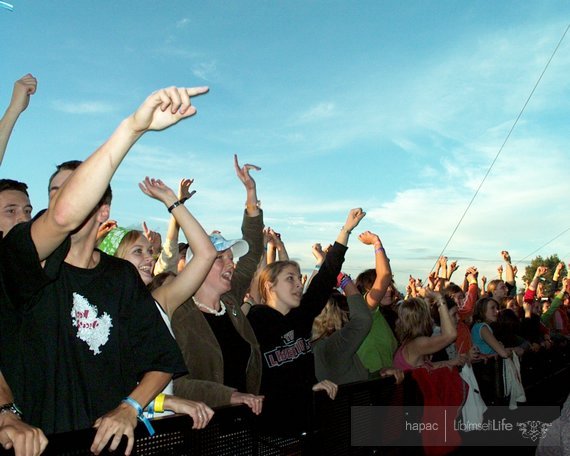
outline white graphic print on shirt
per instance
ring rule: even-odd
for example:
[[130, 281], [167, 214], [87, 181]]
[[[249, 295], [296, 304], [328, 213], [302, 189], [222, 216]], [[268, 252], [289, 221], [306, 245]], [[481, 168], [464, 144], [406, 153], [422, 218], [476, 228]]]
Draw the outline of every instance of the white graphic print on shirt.
[[106, 312], [99, 318], [97, 306], [90, 304], [89, 301], [78, 293], [73, 293], [73, 307], [71, 313], [73, 326], [78, 328], [77, 333], [77, 337], [88, 344], [89, 348], [96, 355], [101, 353], [100, 347], [106, 344], [108, 340], [110, 332], [110, 328], [113, 327], [111, 318]]
[[286, 363], [292, 362], [301, 356], [308, 354], [312, 352], [310, 340], [301, 337], [295, 338], [294, 330], [290, 330], [281, 337], [283, 345], [276, 347], [270, 351], [263, 353], [267, 364], [269, 368], [278, 367]]

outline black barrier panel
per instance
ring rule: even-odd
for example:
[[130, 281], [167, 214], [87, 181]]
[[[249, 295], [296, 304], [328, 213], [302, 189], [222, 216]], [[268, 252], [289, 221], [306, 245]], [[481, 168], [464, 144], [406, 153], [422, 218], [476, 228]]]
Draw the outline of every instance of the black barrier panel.
[[[140, 424], [135, 431], [136, 439], [135, 449], [132, 454], [149, 456], [176, 455], [288, 456], [293, 455], [380, 455], [393, 456], [423, 454], [421, 446], [402, 447], [386, 446], [380, 448], [351, 446], [351, 428], [359, 433], [380, 432], [387, 439], [401, 439], [406, 407], [409, 413], [409, 406], [424, 406], [417, 385], [407, 374], [404, 383], [396, 386], [391, 378], [340, 386], [336, 401], [329, 400], [323, 392], [315, 394], [311, 429], [301, 434], [287, 438], [260, 433], [257, 419], [246, 406], [240, 406], [219, 408], [207, 428], [202, 430], [192, 430], [192, 420], [187, 416], [174, 416], [155, 419], [153, 425], [157, 431], [155, 436], [149, 437], [145, 427]], [[526, 353], [521, 360], [521, 373], [527, 397], [526, 405], [561, 405], [570, 392], [570, 345], [562, 344], [554, 348], [536, 353]], [[49, 436], [49, 444], [45, 454], [63, 456], [91, 456], [89, 449], [95, 434], [94, 428]], [[385, 424], [379, 431], [373, 415], [361, 417], [351, 423], [351, 407], [371, 405], [393, 407]], [[483, 439], [483, 435], [477, 431], [461, 434], [468, 447], [470, 439]], [[496, 379], [491, 377], [491, 386], [487, 388], [501, 398]], [[106, 452], [102, 454], [117, 456], [125, 451], [124, 438], [121, 447], [112, 453]], [[0, 450], [0, 456], [13, 455], [13, 451]], [[519, 447], [518, 456], [526, 455], [523, 450], [530, 447]], [[471, 448], [460, 448], [459, 454], [463, 454]], [[489, 364], [486, 368], [493, 372], [497, 368]], [[479, 386], [485, 388], [482, 377]], [[482, 449], [476, 448], [478, 455]]]

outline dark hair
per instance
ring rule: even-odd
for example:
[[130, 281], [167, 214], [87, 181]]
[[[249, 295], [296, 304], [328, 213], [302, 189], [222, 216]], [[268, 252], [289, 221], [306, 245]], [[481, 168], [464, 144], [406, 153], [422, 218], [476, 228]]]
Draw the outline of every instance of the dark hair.
[[480, 322], [486, 322], [486, 314], [489, 302], [493, 301], [496, 303], [498, 308], [498, 304], [496, 300], [490, 297], [481, 297], [475, 304], [473, 315], [473, 323]]
[[25, 183], [10, 179], [0, 179], [0, 192], [10, 190], [14, 190], [19, 191], [25, 194], [29, 197], [29, 195], [27, 191], [28, 187]]
[[515, 312], [511, 309], [503, 309], [498, 312], [497, 321], [491, 325], [495, 336], [505, 347], [512, 347], [520, 344], [516, 337], [520, 334], [520, 321]]
[[[52, 182], [55, 177], [59, 172], [68, 170], [73, 171], [77, 169], [83, 162], [79, 160], [71, 160], [62, 163], [56, 166], [56, 170], [50, 177], [48, 184], [48, 192], [50, 191]], [[109, 184], [106, 190], [101, 199], [97, 205], [97, 208], [105, 204], [110, 205], [112, 200], [112, 192], [111, 187]]]
[[359, 274], [355, 280], [355, 284], [362, 295], [369, 291], [372, 287], [376, 278], [376, 273], [375, 269], [367, 269]]
[[168, 277], [176, 277], [176, 274], [170, 271], [164, 271], [154, 276], [152, 280], [147, 286], [148, 291], [151, 292], [162, 286], [165, 281]]

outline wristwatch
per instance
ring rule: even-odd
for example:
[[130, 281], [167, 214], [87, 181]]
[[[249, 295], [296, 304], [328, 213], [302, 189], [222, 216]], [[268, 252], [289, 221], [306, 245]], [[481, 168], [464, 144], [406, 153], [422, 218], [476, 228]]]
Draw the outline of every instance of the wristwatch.
[[24, 416], [23, 415], [21, 411], [17, 406], [15, 403], [6, 403], [8, 404], [1, 405], [0, 408], [0, 414], [7, 413], [12, 413], [19, 417], [20, 419]]

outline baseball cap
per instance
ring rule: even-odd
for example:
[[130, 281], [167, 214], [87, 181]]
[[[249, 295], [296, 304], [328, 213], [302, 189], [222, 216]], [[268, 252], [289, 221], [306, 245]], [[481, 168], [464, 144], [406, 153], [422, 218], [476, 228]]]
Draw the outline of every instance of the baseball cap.
[[[238, 239], [228, 240], [223, 237], [220, 233], [212, 233], [209, 237], [217, 252], [221, 252], [228, 249], [231, 249], [233, 255], [235, 261], [249, 252], [249, 246], [246, 241], [242, 239]], [[189, 262], [193, 255], [193, 253], [189, 246], [186, 253], [186, 262]]]

